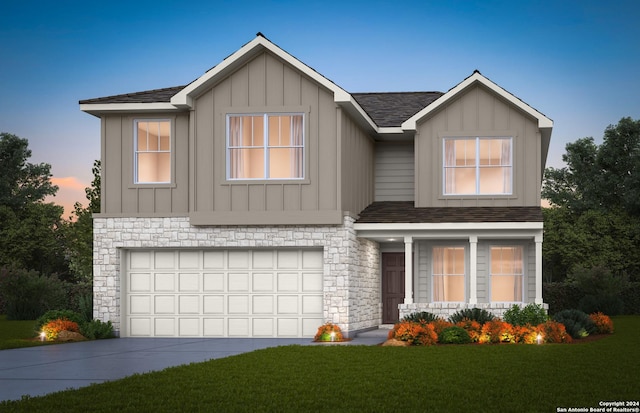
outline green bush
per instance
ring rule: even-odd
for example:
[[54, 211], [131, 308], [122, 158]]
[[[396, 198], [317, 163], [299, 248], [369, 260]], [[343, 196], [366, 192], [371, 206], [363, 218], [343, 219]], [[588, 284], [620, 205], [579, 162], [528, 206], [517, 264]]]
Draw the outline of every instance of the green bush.
[[50, 276], [41, 276], [38, 272], [15, 268], [0, 268], [0, 294], [4, 303], [4, 309], [8, 320], [33, 320], [49, 309], [64, 307], [66, 300], [65, 284], [54, 275]]
[[624, 303], [624, 314], [633, 315], [640, 315], [640, 282], [629, 282], [626, 289], [622, 291], [621, 296]]
[[471, 309], [463, 309], [457, 311], [449, 317], [449, 321], [454, 324], [455, 324], [465, 319], [478, 322], [482, 325], [486, 322], [491, 321], [496, 317], [486, 310], [477, 308], [473, 308]]
[[417, 322], [418, 323], [422, 322], [423, 323], [429, 323], [435, 321], [439, 319], [439, 317], [429, 312], [416, 312], [403, 317], [401, 321]]
[[66, 310], [50, 310], [45, 313], [36, 319], [35, 325], [35, 329], [36, 333], [40, 333], [42, 326], [51, 321], [58, 319], [65, 319], [77, 323], [80, 327], [85, 321], [82, 315], [74, 311], [64, 309]]
[[88, 339], [105, 339], [114, 337], [113, 328], [111, 321], [104, 322], [95, 319], [84, 323], [80, 325], [80, 333]]
[[619, 315], [623, 313], [624, 305], [623, 301], [619, 296], [601, 295], [585, 295], [580, 301], [578, 305], [578, 309], [588, 314], [600, 312], [610, 316]]
[[555, 282], [551, 283], [543, 283], [543, 296], [544, 302], [548, 304], [549, 308], [549, 314], [552, 315], [563, 310], [578, 308], [579, 301], [583, 295], [576, 285], [563, 282]]
[[546, 310], [540, 305], [531, 303], [522, 308], [516, 304], [506, 311], [505, 312], [503, 318], [505, 322], [515, 326], [523, 326], [528, 324], [534, 326], [544, 323], [549, 319]]
[[553, 319], [558, 322], [563, 324], [567, 332], [573, 339], [583, 338], [591, 334], [597, 333], [597, 327], [589, 316], [589, 315], [579, 310], [573, 309], [571, 310], [564, 310], [554, 315]]
[[443, 344], [466, 344], [471, 343], [471, 339], [467, 331], [461, 327], [457, 326], [446, 327], [438, 336], [438, 341]]

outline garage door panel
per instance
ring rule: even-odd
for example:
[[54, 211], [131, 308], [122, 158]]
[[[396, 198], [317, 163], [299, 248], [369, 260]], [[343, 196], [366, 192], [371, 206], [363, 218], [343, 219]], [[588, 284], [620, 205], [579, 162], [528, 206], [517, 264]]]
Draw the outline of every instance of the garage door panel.
[[154, 255], [154, 268], [159, 269], [175, 269], [175, 253], [172, 251], [156, 251]]
[[207, 292], [224, 292], [224, 285], [225, 277], [224, 273], [203, 273], [203, 290]]
[[175, 307], [175, 300], [177, 298], [173, 295], [156, 295], [154, 298], [154, 314], [176, 314]]
[[151, 295], [133, 295], [129, 297], [129, 312], [132, 314], [152, 314], [151, 301]]
[[252, 305], [252, 314], [274, 314], [274, 295], [254, 295]]
[[122, 300], [125, 319], [124, 333], [131, 336], [188, 337], [312, 337], [323, 322], [323, 252], [319, 250], [282, 249], [278, 250], [202, 250], [139, 250], [127, 251]]
[[198, 314], [201, 312], [199, 302], [201, 297], [197, 295], [179, 295], [179, 314]]
[[299, 276], [298, 273], [277, 273], [277, 280], [278, 292], [298, 292], [298, 280]]
[[238, 337], [248, 337], [250, 332], [249, 331], [250, 322], [249, 318], [228, 318], [228, 335]]
[[228, 292], [249, 292], [249, 273], [233, 273], [229, 273], [228, 278]]
[[274, 292], [274, 277], [273, 273], [253, 273], [252, 278], [252, 292]]
[[249, 314], [249, 295], [231, 295], [227, 297], [228, 307], [228, 314]]
[[180, 292], [196, 292], [200, 291], [200, 287], [199, 283], [200, 275], [197, 273], [178, 273], [178, 286]]
[[175, 273], [156, 273], [154, 279], [154, 290], [157, 292], [175, 292], [175, 284], [174, 280], [175, 276]]
[[151, 273], [129, 273], [129, 292], [151, 292]]
[[175, 323], [176, 325], [176, 318], [154, 318], [154, 336], [175, 336], [176, 334]]

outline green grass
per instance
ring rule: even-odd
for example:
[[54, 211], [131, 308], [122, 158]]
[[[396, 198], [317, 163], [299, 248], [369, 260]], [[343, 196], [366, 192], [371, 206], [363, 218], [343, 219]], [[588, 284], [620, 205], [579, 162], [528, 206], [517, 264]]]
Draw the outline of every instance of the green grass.
[[161, 372], [138, 375], [116, 381], [40, 397], [0, 403], [0, 412], [58, 411], [99, 412], [125, 411], [134, 412], [214, 411], [219, 412], [388, 412], [419, 411], [442, 412], [470, 411], [491, 412], [555, 412], [557, 407], [598, 407], [599, 401], [629, 401], [638, 399], [640, 363], [640, 316], [614, 317], [616, 333], [594, 342], [578, 344], [432, 346], [428, 347], [332, 346], [292, 346], [268, 349], [212, 361], [167, 369]]
[[34, 332], [35, 320], [6, 320], [6, 316], [2, 315], [0, 317], [0, 350], [6, 349], [27, 347], [51, 344], [46, 342], [34, 341], [35, 334]]

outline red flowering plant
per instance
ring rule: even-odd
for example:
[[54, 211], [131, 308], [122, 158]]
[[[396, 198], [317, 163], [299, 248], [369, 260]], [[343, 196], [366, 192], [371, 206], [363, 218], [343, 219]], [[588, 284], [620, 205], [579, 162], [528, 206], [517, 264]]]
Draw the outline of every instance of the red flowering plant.
[[397, 340], [405, 341], [413, 345], [432, 345], [437, 343], [438, 336], [431, 322], [427, 324], [408, 321], [402, 321], [402, 322], [395, 324], [393, 328], [389, 333], [389, 338], [393, 338]]
[[598, 313], [593, 313], [589, 315], [590, 318], [594, 323], [597, 329], [597, 334], [611, 334], [614, 332], [613, 323], [610, 317], [601, 312], [596, 312]]
[[79, 327], [77, 323], [66, 319], [56, 319], [50, 321], [42, 326], [42, 331], [45, 335], [46, 341], [51, 341], [56, 340], [60, 332], [65, 331], [75, 332], [79, 332]]
[[463, 318], [463, 319], [455, 324], [455, 325], [460, 327], [466, 330], [470, 337], [473, 342], [478, 342], [481, 335], [481, 331], [482, 327], [480, 323], [474, 320], [467, 318]]
[[547, 343], [572, 343], [572, 337], [568, 334], [564, 325], [560, 323], [553, 320], [549, 320], [544, 323], [537, 326], [535, 330], [542, 335], [542, 340]]
[[343, 341], [344, 339], [340, 328], [338, 325], [331, 323], [326, 323], [318, 328], [316, 335], [314, 337], [314, 341], [330, 342], [333, 341]]
[[532, 344], [537, 344], [539, 331], [538, 333], [537, 329], [529, 324], [521, 326], [513, 326], [513, 335], [515, 343]]
[[439, 318], [427, 324], [433, 325], [432, 326], [436, 334], [439, 335], [445, 329], [449, 327], [453, 326], [453, 324], [441, 318]]
[[499, 319], [493, 319], [495, 320], [488, 321], [482, 326], [481, 333], [479, 340], [480, 343], [489, 343], [514, 342], [513, 326]]

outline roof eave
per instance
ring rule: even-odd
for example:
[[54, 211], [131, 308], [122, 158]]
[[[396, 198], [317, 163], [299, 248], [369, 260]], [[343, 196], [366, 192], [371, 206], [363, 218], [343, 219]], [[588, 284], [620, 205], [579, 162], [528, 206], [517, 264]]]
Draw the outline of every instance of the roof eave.
[[80, 110], [98, 117], [101, 113], [113, 113], [140, 112], [145, 113], [175, 111], [179, 111], [179, 108], [167, 102], [157, 102], [153, 103], [112, 103], [92, 104], [88, 103], [80, 104]]

